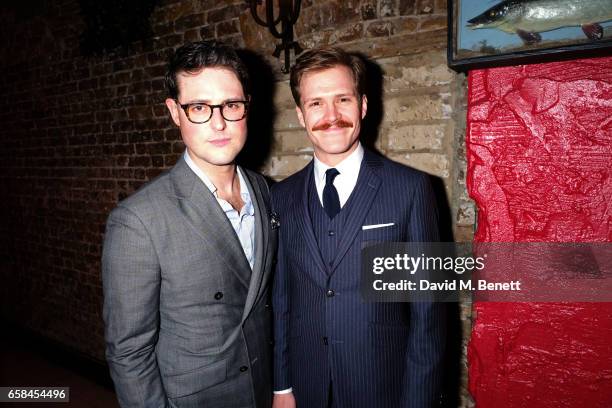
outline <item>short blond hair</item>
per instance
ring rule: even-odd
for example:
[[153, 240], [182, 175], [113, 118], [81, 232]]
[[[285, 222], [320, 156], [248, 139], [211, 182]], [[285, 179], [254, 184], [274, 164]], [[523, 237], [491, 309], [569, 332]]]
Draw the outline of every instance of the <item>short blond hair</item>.
[[298, 57], [295, 64], [291, 69], [290, 78], [290, 85], [292, 94], [295, 101], [296, 105], [301, 106], [299, 88], [302, 77], [306, 74], [332, 68], [338, 66], [343, 66], [348, 68], [352, 74], [357, 95], [361, 96], [365, 94], [366, 86], [366, 66], [362, 59], [356, 55], [349, 53], [338, 47], [332, 47], [328, 46], [314, 49], [305, 52]]

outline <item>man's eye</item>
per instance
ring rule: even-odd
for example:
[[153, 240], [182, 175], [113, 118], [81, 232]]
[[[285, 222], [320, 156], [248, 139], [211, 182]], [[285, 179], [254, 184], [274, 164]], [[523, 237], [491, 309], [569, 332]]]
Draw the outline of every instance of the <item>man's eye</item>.
[[198, 104], [194, 104], [192, 105], [191, 106], [191, 110], [195, 112], [200, 112], [205, 110], [206, 109], [206, 105]]
[[343, 103], [349, 102], [352, 100], [348, 97], [342, 97], [341, 99], [340, 97], [340, 102], [345, 102]]
[[239, 103], [231, 102], [229, 102], [225, 104], [225, 108], [228, 109], [233, 110], [237, 110], [239, 107]]
[[309, 107], [318, 107], [320, 106], [320, 102], [316, 101], [312, 102], [309, 105]]

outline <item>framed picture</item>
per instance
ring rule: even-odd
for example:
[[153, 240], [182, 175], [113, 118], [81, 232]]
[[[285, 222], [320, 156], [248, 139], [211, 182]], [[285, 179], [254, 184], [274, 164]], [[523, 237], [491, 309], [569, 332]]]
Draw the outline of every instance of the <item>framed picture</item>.
[[470, 69], [566, 59], [608, 55], [612, 55], [612, 0], [448, 0], [448, 66], [457, 71], [466, 71]]

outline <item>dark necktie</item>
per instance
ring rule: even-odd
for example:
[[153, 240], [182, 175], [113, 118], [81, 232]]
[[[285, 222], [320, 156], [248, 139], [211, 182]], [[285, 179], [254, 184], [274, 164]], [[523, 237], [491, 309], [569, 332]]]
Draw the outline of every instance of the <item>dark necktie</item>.
[[338, 193], [336, 189], [333, 184], [335, 177], [340, 174], [336, 168], [331, 168], [326, 171], [326, 183], [323, 192], [323, 205], [326, 212], [332, 220], [340, 210], [340, 203]]

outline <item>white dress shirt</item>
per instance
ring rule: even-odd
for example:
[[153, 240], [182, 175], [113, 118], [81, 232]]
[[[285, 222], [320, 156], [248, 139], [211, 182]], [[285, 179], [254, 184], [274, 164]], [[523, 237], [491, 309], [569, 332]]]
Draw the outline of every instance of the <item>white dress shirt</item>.
[[219, 197], [216, 187], [209, 178], [193, 161], [186, 150], [183, 157], [190, 168], [206, 186], [214, 196], [230, 222], [240, 242], [251, 269], [253, 269], [254, 264], [255, 244], [255, 236], [254, 207], [243, 175], [240, 169], [236, 166], [237, 171], [239, 178], [241, 199], [245, 202], [240, 212], [234, 209], [230, 203]]
[[[358, 146], [355, 151], [335, 166], [339, 173], [334, 179], [333, 184], [338, 193], [341, 208], [345, 205], [356, 185], [361, 165], [364, 155], [364, 150], [359, 141]], [[314, 171], [315, 183], [319, 200], [323, 206], [323, 192], [326, 182], [326, 172], [331, 166], [326, 165], [317, 158], [315, 153], [314, 160]]]

